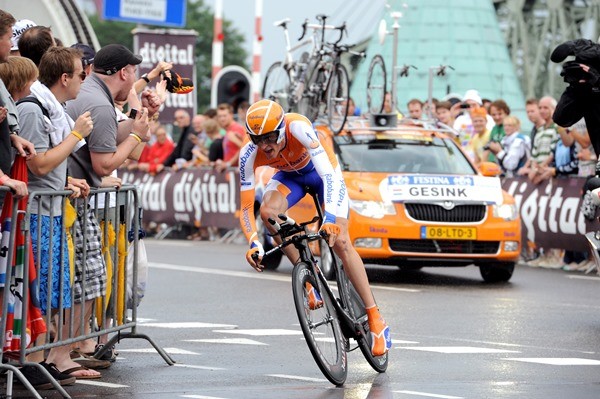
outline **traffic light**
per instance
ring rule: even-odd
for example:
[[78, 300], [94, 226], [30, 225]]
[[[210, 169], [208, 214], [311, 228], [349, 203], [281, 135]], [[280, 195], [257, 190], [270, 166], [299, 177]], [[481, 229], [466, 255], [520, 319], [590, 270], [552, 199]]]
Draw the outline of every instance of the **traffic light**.
[[251, 75], [244, 68], [237, 66], [227, 66], [222, 69], [216, 75], [212, 85], [211, 98], [211, 105], [213, 108], [222, 103], [232, 104], [235, 113], [239, 104], [244, 101], [250, 101], [251, 95]]

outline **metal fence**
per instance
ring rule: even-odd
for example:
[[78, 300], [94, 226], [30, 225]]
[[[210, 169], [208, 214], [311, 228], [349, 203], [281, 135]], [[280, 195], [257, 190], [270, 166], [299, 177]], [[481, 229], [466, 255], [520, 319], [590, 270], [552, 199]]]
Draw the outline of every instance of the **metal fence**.
[[[17, 367], [30, 365], [37, 367], [66, 399], [71, 397], [41, 364], [27, 360], [28, 356], [37, 351], [46, 351], [92, 338], [103, 337], [107, 342], [95, 356], [99, 358], [113, 345], [124, 338], [141, 338], [147, 340], [170, 366], [174, 364], [173, 359], [148, 336], [137, 332], [138, 283], [139, 275], [140, 208], [136, 187], [130, 185], [115, 189], [94, 189], [87, 199], [70, 199], [71, 190], [30, 192], [26, 208], [16, 200], [12, 200], [12, 217], [4, 222], [1, 255], [5, 255], [6, 264], [5, 285], [2, 304], [1, 337], [3, 363], [0, 368], [7, 370], [6, 395], [12, 395], [12, 378], [14, 373], [35, 398], [41, 398]], [[36, 337], [37, 330], [43, 330], [45, 325], [45, 332]]]

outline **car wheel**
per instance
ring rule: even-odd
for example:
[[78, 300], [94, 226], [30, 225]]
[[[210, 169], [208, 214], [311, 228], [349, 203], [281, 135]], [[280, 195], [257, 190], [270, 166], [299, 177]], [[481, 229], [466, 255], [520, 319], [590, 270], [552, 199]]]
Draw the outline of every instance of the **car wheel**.
[[514, 269], [516, 263], [497, 263], [482, 265], [479, 266], [481, 275], [485, 282], [489, 283], [508, 282], [512, 276]]
[[319, 247], [320, 253], [319, 262], [319, 266], [324, 276], [327, 280], [331, 280], [335, 277], [335, 272], [333, 262], [333, 258], [334, 254], [329, 248], [325, 240], [319, 240]]
[[[255, 213], [256, 225], [259, 236], [259, 240], [263, 246], [265, 253], [275, 247], [272, 237], [268, 236], [268, 231], [264, 225], [263, 221], [260, 216], [259, 207], [255, 207]], [[279, 250], [269, 255], [264, 257], [261, 263], [265, 269], [270, 270], [274, 270], [278, 268], [281, 262], [283, 254], [282, 250]]]

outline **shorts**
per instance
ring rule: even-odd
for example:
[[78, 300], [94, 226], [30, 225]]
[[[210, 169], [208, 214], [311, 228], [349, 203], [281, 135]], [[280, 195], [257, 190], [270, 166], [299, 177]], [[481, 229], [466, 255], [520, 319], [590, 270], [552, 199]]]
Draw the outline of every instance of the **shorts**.
[[[43, 315], [47, 314], [49, 296], [51, 309], [71, 308], [71, 295], [69, 253], [66, 238], [66, 234], [62, 222], [62, 216], [54, 216], [51, 222], [50, 216], [31, 214], [30, 225], [31, 240], [34, 256], [33, 262], [38, 267], [39, 291], [39, 306]], [[38, 242], [38, 226], [41, 235]], [[52, 241], [50, 241], [50, 233], [52, 229]], [[58, 299], [63, 298], [61, 306]], [[62, 296], [60, 289], [62, 285]]]
[[[304, 174], [300, 174], [296, 172], [286, 172], [280, 171], [275, 174], [267, 184], [265, 188], [265, 192], [275, 190], [280, 192], [285, 196], [289, 209], [299, 202], [307, 193], [308, 189], [318, 194], [318, 198], [321, 205], [324, 205], [324, 187], [323, 180], [316, 170], [315, 168], [309, 172]], [[336, 176], [339, 180], [340, 190], [344, 192], [342, 200], [338, 202], [334, 214], [335, 216], [348, 219], [349, 213], [349, 200], [345, 186], [345, 183], [340, 171], [336, 169]], [[284, 186], [283, 190], [280, 186]]]
[[[107, 277], [105, 264], [101, 250], [101, 230], [97, 219], [93, 211], [90, 207], [84, 209], [83, 204], [77, 204], [77, 218], [74, 225], [75, 269], [75, 277], [73, 287], [75, 302], [82, 302], [82, 296], [84, 301], [93, 299], [106, 295]], [[81, 231], [84, 227], [84, 221], [86, 222], [85, 231]], [[83, 249], [85, 244], [86, 251], [84, 255]]]

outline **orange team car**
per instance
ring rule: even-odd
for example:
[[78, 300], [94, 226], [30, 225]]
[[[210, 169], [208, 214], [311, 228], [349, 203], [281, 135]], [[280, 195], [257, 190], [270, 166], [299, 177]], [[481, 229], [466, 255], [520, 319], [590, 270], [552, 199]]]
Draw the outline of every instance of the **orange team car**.
[[[350, 199], [349, 232], [353, 244], [365, 263], [394, 265], [402, 269], [419, 269], [425, 266], [439, 266], [443, 267], [475, 265], [479, 267], [482, 278], [487, 282], [506, 282], [511, 278], [521, 250], [521, 222], [514, 198], [501, 188], [500, 169], [495, 163], [483, 162], [478, 169], [454, 141], [455, 131], [437, 127], [433, 124], [411, 120], [408, 124], [402, 122], [395, 128], [373, 128], [350, 121], [339, 135], [333, 137], [325, 126], [316, 126], [317, 130], [330, 138], [342, 168]], [[306, 198], [289, 212], [296, 212], [295, 220], [309, 220], [315, 212], [311, 209], [312, 199]], [[320, 263], [327, 267], [326, 250]], [[271, 262], [270, 267], [278, 267]]]

